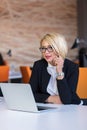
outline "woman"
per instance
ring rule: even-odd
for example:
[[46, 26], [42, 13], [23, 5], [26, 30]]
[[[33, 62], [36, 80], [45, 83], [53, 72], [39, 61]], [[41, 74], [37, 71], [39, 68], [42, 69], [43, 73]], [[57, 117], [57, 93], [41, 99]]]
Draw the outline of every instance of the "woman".
[[32, 74], [30, 81], [31, 86], [35, 97], [36, 102], [42, 102], [58, 104], [81, 104], [83, 103], [80, 99], [76, 93], [76, 86], [77, 86], [79, 70], [78, 65], [67, 59], [66, 58], [68, 52], [68, 48], [65, 40], [63, 36], [59, 34], [54, 33], [52, 34], [48, 34], [43, 37], [40, 43], [40, 50], [42, 54], [42, 59], [39, 60], [35, 62], [33, 67]]

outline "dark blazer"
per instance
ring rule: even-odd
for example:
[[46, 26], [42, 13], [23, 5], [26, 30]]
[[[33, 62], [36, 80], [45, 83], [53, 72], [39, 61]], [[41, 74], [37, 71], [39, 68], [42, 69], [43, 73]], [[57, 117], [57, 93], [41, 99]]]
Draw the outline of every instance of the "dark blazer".
[[[65, 59], [64, 64], [63, 72], [65, 73], [65, 77], [61, 80], [57, 80], [57, 85], [59, 93], [60, 98], [63, 104], [80, 104], [80, 99], [76, 93], [76, 89], [78, 80], [79, 69], [78, 65], [67, 59]], [[29, 84], [30, 82], [35, 98], [36, 102], [45, 102], [45, 101], [50, 95], [47, 91], [47, 86], [49, 82], [50, 76], [50, 75], [47, 71], [48, 62], [47, 64], [46, 60], [42, 59], [40, 60], [39, 60], [35, 62], [33, 67], [32, 72], [31, 78]]]

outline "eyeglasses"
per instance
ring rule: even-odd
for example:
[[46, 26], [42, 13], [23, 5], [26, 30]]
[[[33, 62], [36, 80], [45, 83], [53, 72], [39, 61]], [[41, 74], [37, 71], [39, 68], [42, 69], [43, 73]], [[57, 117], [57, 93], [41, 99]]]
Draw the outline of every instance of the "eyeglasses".
[[42, 47], [39, 48], [42, 53], [45, 53], [47, 49], [48, 52], [53, 52], [53, 48], [50, 46], [46, 47], [48, 48]]

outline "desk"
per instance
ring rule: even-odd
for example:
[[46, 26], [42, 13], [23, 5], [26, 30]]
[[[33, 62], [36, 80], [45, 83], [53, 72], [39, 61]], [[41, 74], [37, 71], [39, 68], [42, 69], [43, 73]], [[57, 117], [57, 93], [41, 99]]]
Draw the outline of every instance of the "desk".
[[48, 111], [40, 113], [32, 113], [16, 111], [7, 110], [7, 108], [3, 98], [1, 98], [0, 101], [0, 130], [87, 130], [87, 106], [69, 105], [58, 105], [58, 109], [50, 111]]
[[20, 72], [12, 71], [10, 71], [9, 74], [9, 79], [23, 78], [22, 77], [22, 76]]
[[9, 82], [16, 83], [21, 82], [22, 76], [21, 72], [11, 71], [9, 73]]

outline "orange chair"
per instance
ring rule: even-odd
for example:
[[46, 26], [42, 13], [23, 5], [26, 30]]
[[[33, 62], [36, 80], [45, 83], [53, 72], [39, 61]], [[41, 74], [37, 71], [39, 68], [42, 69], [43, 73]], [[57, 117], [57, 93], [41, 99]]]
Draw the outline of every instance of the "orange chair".
[[20, 66], [20, 70], [22, 75], [22, 83], [29, 83], [29, 82], [31, 75], [32, 72], [29, 66]]
[[78, 94], [80, 98], [87, 98], [87, 68], [86, 67], [82, 67], [82, 69], [80, 66], [79, 71], [79, 78], [77, 88], [77, 94]]
[[6, 65], [1, 65], [0, 68], [0, 82], [8, 82], [9, 76], [9, 71], [10, 67]]

